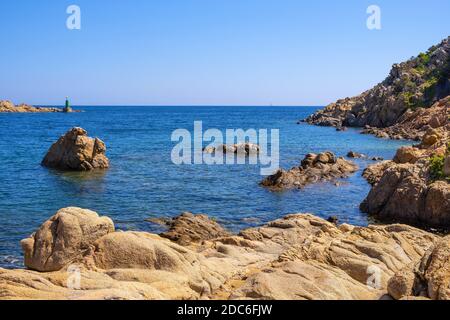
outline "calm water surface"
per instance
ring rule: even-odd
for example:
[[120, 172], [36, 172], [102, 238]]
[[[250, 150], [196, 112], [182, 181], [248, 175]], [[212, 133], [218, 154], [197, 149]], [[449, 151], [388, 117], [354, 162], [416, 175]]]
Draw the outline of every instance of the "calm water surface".
[[[69, 206], [88, 208], [113, 218], [117, 228], [125, 230], [140, 230], [158, 232], [158, 227], [144, 220], [148, 218], [176, 216], [184, 211], [208, 214], [232, 231], [261, 224], [289, 213], [310, 212], [326, 218], [331, 215], [339, 216], [340, 221], [366, 226], [371, 220], [357, 208], [369, 191], [369, 186], [361, 176], [361, 171], [370, 161], [357, 160], [361, 170], [338, 186], [330, 183], [320, 183], [299, 191], [273, 193], [258, 186], [261, 179], [259, 167], [248, 165], [220, 166], [194, 165], [177, 166], [171, 163], [170, 155], [174, 144], [171, 140], [172, 130], [183, 128], [193, 131], [193, 121], [202, 120], [204, 129], [217, 128], [224, 132], [228, 128], [280, 129], [280, 148], [281, 166], [287, 169], [298, 164], [306, 153], [330, 150], [342, 157], [350, 150], [391, 159], [396, 149], [404, 142], [377, 139], [368, 135], [361, 135], [355, 130], [337, 133], [334, 129], [296, 124], [297, 120], [305, 117], [319, 108], [313, 107], [83, 107], [84, 113], [62, 114], [0, 114], [0, 217], [0, 267], [22, 267], [22, 258], [19, 241], [34, 232], [39, 225], [61, 208]], [[86, 128], [90, 136], [97, 136], [104, 140], [108, 148], [107, 154], [111, 162], [111, 168], [104, 172], [86, 173], [63, 173], [41, 167], [40, 162], [51, 144], [74, 125]]]

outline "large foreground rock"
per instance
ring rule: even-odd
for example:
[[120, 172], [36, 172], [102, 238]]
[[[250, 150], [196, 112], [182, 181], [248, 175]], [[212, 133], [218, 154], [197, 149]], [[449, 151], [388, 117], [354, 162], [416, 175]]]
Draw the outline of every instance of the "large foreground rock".
[[87, 133], [84, 129], [75, 127], [70, 130], [55, 143], [51, 146], [41, 164], [46, 167], [64, 170], [68, 170], [87, 171], [95, 169], [104, 169], [109, 167], [109, 159], [105, 156], [106, 148], [104, 142], [97, 138], [88, 137]]
[[25, 264], [29, 269], [46, 272], [59, 270], [68, 265], [80, 261], [93, 250], [93, 246], [95, 241], [103, 236], [114, 231], [114, 226], [112, 220], [106, 217], [99, 217], [95, 212], [78, 208], [66, 208], [59, 211], [39, 228], [30, 238], [22, 240], [21, 244], [24, 252]]
[[[76, 208], [68, 208], [60, 211], [40, 228], [24, 247], [26, 255], [34, 256], [35, 260], [26, 259], [26, 264], [29, 268], [50, 271], [44, 273], [28, 270], [0, 270], [0, 299], [380, 299], [387, 294], [389, 280], [410, 266], [418, 266], [428, 254], [425, 276], [427, 297], [440, 299], [447, 298], [445, 289], [448, 279], [448, 267], [441, 268], [448, 262], [448, 247], [442, 246], [440, 237], [408, 226], [400, 225], [357, 227], [346, 225], [337, 226], [317, 217], [307, 214], [290, 215], [261, 227], [244, 230], [238, 235], [225, 235], [215, 239], [205, 240], [200, 244], [183, 247], [157, 235], [141, 232], [123, 232], [113, 231], [111, 221], [92, 212]], [[51, 264], [45, 261], [46, 256], [51, 258]]]
[[309, 154], [305, 157], [300, 166], [291, 169], [287, 171], [281, 169], [273, 175], [268, 177], [261, 182], [261, 185], [275, 191], [298, 188], [299, 190], [309, 184], [324, 181], [332, 181], [341, 178], [345, 178], [356, 171], [358, 168], [354, 163], [343, 158], [337, 158], [331, 151], [318, 154]]

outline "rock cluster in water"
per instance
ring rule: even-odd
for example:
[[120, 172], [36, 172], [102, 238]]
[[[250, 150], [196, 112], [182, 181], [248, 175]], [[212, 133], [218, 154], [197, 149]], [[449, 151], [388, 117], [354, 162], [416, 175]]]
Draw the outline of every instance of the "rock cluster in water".
[[63, 112], [63, 110], [56, 108], [40, 107], [36, 107], [29, 105], [25, 104], [15, 105], [10, 101], [3, 100], [1, 101], [0, 102], [0, 113], [40, 113]]
[[237, 144], [223, 144], [216, 147], [206, 147], [203, 151], [210, 154], [217, 153], [222, 152], [220, 153], [226, 154], [228, 153], [242, 155], [246, 156], [251, 155], [256, 155], [259, 153], [260, 149], [258, 145], [257, 144], [249, 143], [241, 143]]
[[95, 169], [104, 169], [109, 167], [109, 159], [105, 156], [106, 148], [104, 142], [97, 138], [88, 137], [86, 130], [75, 127], [70, 130], [51, 146], [41, 164], [46, 167], [64, 170], [89, 171]]
[[[36, 233], [22, 242], [27, 270], [0, 270], [0, 299], [371, 299], [389, 298], [410, 299], [417, 295], [423, 298], [449, 299], [450, 237], [445, 238], [405, 225], [357, 227], [345, 224], [339, 226], [309, 214], [293, 214], [260, 227], [243, 230], [238, 235], [222, 234], [210, 240], [210, 234], [205, 234], [206, 239], [196, 238], [195, 243], [187, 242], [182, 246], [157, 235], [143, 232], [115, 231], [113, 222], [108, 217], [100, 217], [95, 212], [78, 208], [64, 208], [42, 225]], [[79, 272], [79, 287], [72, 287], [73, 269]], [[185, 218], [173, 220], [174, 228], [185, 225]], [[182, 227], [177, 232], [187, 233], [185, 239], [190, 239], [189, 229]], [[195, 222], [209, 224], [205, 216]]]
[[261, 182], [261, 185], [275, 191], [289, 189], [302, 188], [309, 184], [321, 181], [330, 181], [347, 177], [359, 169], [353, 162], [337, 157], [331, 152], [323, 152], [325, 153], [313, 154], [314, 153], [309, 154], [302, 160], [301, 165], [293, 168], [288, 171], [281, 169], [273, 175], [269, 176]]

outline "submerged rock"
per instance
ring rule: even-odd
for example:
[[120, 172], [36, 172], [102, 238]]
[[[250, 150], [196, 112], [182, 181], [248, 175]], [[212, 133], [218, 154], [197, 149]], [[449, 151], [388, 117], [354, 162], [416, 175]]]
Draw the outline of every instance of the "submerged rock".
[[346, 127], [336, 127], [336, 131], [341, 132], [346, 131], [349, 129]]
[[267, 187], [272, 190], [277, 191], [288, 189], [302, 188], [309, 184], [321, 181], [331, 181], [341, 178], [345, 178], [356, 171], [358, 167], [352, 162], [341, 158], [337, 158], [331, 151], [318, 154], [308, 154], [302, 161], [300, 166], [292, 168], [288, 171], [281, 169], [276, 173], [268, 177], [261, 182], [262, 186]]
[[[61, 209], [53, 218], [43, 224], [37, 233], [25, 242], [24, 250], [28, 267], [52, 272], [39, 272], [27, 270], [0, 270], [0, 299], [246, 299], [379, 299], [387, 293], [389, 280], [402, 270], [421, 263], [429, 253], [423, 268], [430, 298], [444, 299], [448, 297], [445, 284], [448, 288], [448, 246], [440, 244], [441, 237], [408, 226], [400, 225], [357, 227], [345, 224], [338, 226], [309, 214], [293, 214], [271, 222], [266, 225], [241, 231], [239, 235], [227, 235], [220, 234], [219, 238], [207, 240], [200, 246], [183, 247], [157, 235], [143, 232], [124, 232], [114, 231], [112, 221], [107, 218], [101, 218], [91, 211], [77, 208]], [[74, 269], [80, 278], [79, 288], [68, 287]], [[210, 221], [201, 217], [196, 223], [209, 225]]]
[[84, 129], [75, 127], [70, 130], [55, 143], [51, 146], [41, 164], [46, 167], [65, 170], [87, 171], [95, 169], [104, 169], [109, 167], [109, 159], [105, 156], [106, 148], [104, 142], [97, 138], [92, 138], [87, 136], [87, 133]]
[[367, 156], [363, 154], [356, 152], [350, 151], [349, 153], [348, 151], [347, 157], [350, 158], [367, 158]]

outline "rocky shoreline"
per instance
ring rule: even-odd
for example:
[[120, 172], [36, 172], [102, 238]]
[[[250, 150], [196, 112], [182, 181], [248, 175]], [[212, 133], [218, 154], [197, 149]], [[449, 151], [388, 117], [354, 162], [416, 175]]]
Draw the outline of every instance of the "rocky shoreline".
[[421, 142], [415, 146], [400, 148], [392, 161], [385, 161], [368, 167], [364, 172], [364, 176], [372, 186], [372, 190], [361, 205], [361, 210], [372, 215], [385, 222], [402, 222], [420, 226], [449, 229], [450, 223], [450, 37], [435, 46], [404, 63], [394, 65], [388, 77], [380, 84], [356, 97], [339, 100], [305, 119], [307, 123], [322, 126], [347, 127], [363, 127], [362, 134], [372, 134], [380, 138], [401, 139], [408, 139]]
[[[306, 119], [308, 123], [325, 126], [334, 126], [341, 130], [347, 126], [364, 128], [363, 133], [370, 133], [382, 138], [411, 139], [421, 142], [414, 146], [400, 148], [393, 160], [379, 162], [365, 169], [363, 175], [373, 187], [360, 209], [388, 223], [393, 221], [411, 224], [391, 224], [362, 227], [328, 222], [311, 214], [292, 214], [258, 227], [232, 234], [206, 216], [187, 213], [165, 222], [169, 230], [159, 235], [148, 233], [116, 230], [112, 220], [89, 210], [71, 207], [60, 210], [28, 238], [21, 242], [27, 270], [0, 270], [0, 299], [225, 299], [340, 300], [423, 299], [450, 300], [450, 236], [428, 232], [412, 226], [416, 224], [437, 228], [450, 226], [450, 90], [449, 68], [450, 44], [448, 39], [414, 59], [394, 66], [388, 78], [381, 84], [357, 97], [340, 100]], [[355, 164], [328, 152], [309, 154], [300, 165], [288, 171], [282, 170], [263, 181], [262, 185], [274, 191], [297, 188], [319, 181], [333, 181], [357, 171]], [[81, 146], [88, 146], [88, 159], [98, 143], [79, 128], [73, 128], [50, 149], [55, 158], [67, 160], [66, 151], [70, 149], [78, 165], [75, 169], [87, 170]], [[106, 159], [99, 162], [108, 164], [104, 145], [96, 152]], [[349, 156], [356, 158], [364, 156], [352, 151]], [[235, 152], [237, 148], [233, 145], [230, 152]]]
[[[449, 299], [450, 238], [436, 235], [405, 225], [400, 224], [357, 227], [345, 224], [338, 226], [309, 214], [297, 214], [289, 215], [260, 227], [243, 230], [236, 236], [221, 230], [217, 233], [217, 224], [211, 229], [207, 217], [187, 214], [172, 220], [171, 235], [178, 239], [191, 239], [181, 242], [183, 246], [157, 235], [143, 232], [124, 232], [115, 230], [112, 220], [91, 211], [78, 208], [64, 208], [42, 225], [36, 233], [22, 242], [27, 270], [0, 270], [0, 299], [260, 299], [349, 299], [353, 300], [382, 299]], [[187, 222], [191, 228], [185, 228]]]
[[64, 112], [63, 110], [58, 108], [38, 107], [33, 106], [25, 104], [15, 105], [11, 102], [2, 100], [1, 102], [0, 100], [0, 113], [55, 113]]
[[[439, 130], [431, 129], [424, 135], [421, 143], [415, 146], [400, 148], [392, 161], [386, 161], [368, 167], [363, 175], [372, 185], [371, 191], [361, 205], [361, 211], [371, 214], [384, 221], [399, 221], [415, 225], [442, 229], [450, 229], [450, 174], [447, 170], [445, 163], [450, 161], [449, 129]], [[436, 176], [433, 170], [433, 159], [443, 159], [442, 166], [442, 176]]]

